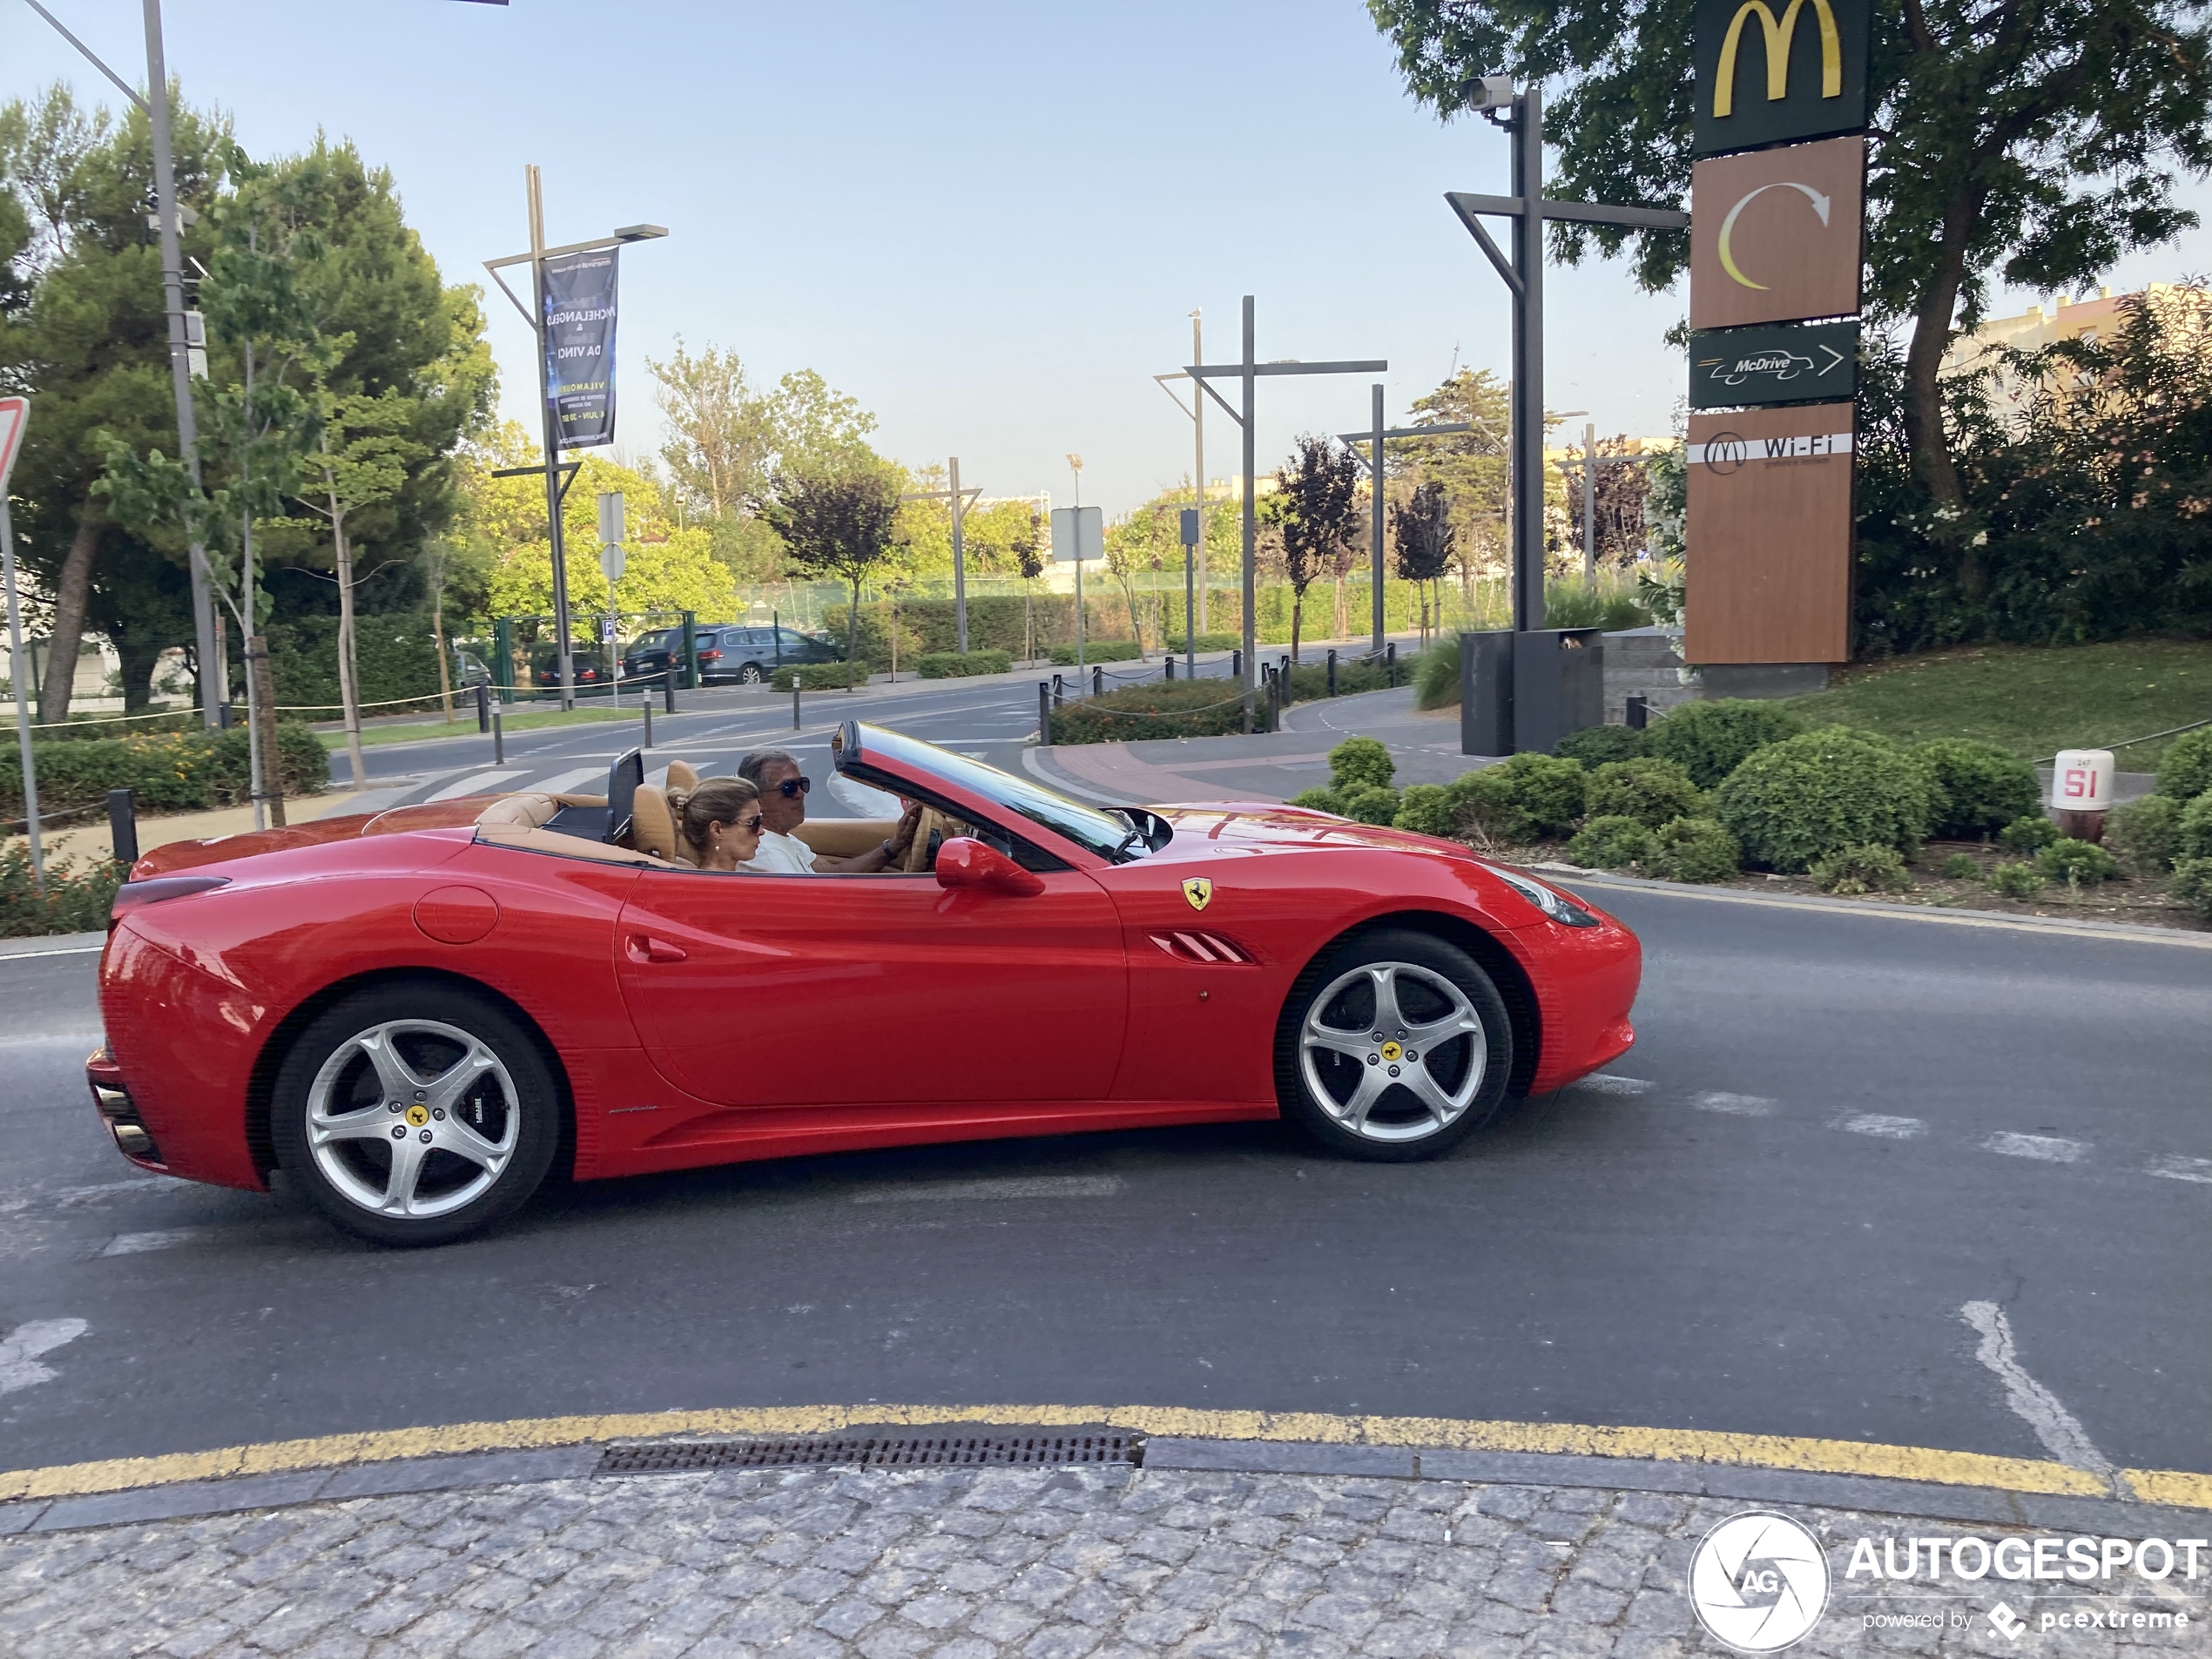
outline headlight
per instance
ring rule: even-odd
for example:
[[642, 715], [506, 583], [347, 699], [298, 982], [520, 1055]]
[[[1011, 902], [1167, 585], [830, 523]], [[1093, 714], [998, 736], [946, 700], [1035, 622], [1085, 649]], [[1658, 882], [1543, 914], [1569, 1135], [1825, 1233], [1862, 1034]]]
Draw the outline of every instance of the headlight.
[[1599, 926], [1598, 919], [1562, 894], [1534, 880], [1492, 867], [1486, 867], [1554, 922], [1569, 927], [1584, 927]]

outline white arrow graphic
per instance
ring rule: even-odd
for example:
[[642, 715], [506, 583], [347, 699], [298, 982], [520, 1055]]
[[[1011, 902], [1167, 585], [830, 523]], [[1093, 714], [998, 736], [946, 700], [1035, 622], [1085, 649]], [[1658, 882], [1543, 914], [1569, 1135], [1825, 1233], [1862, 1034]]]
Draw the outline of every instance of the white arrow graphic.
[[1804, 184], [1791, 181], [1777, 181], [1758, 186], [1738, 200], [1724, 217], [1716, 243], [1716, 253], [1724, 270], [1734, 280], [1748, 287], [1765, 292], [1767, 285], [1756, 282], [1744, 274], [1734, 261], [1730, 247], [1730, 237], [1738, 216], [1753, 199], [1770, 189], [1786, 188], [1799, 191], [1812, 206], [1824, 228], [1830, 224], [1831, 199]]

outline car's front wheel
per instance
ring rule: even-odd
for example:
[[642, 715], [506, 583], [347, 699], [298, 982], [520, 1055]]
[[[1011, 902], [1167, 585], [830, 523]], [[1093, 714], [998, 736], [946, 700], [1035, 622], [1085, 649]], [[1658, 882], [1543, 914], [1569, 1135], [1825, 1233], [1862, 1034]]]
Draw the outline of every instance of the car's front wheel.
[[423, 980], [378, 987], [348, 996], [318, 1015], [298, 1037], [278, 1070], [272, 1101], [272, 1131], [280, 1163], [327, 1218], [361, 1238], [390, 1244], [440, 1244], [480, 1230], [519, 1208], [543, 1181], [561, 1141], [559, 1086], [538, 1046], [512, 1016], [487, 996]]
[[1405, 1161], [1430, 1157], [1455, 1146], [1494, 1115], [1506, 1093], [1513, 1062], [1513, 1035], [1502, 999], [1490, 978], [1463, 950], [1426, 934], [1390, 929], [1353, 938], [1334, 948], [1301, 980], [1282, 1016], [1277, 1042], [1277, 1083], [1283, 1111], [1321, 1143], [1341, 1155], [1379, 1161]]

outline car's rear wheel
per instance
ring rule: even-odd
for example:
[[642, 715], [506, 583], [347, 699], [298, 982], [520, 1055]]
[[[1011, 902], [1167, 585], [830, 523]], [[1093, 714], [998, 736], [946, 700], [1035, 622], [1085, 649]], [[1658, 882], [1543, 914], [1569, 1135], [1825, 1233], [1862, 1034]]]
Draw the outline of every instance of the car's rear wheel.
[[1284, 1112], [1325, 1146], [1343, 1156], [1380, 1161], [1409, 1161], [1435, 1155], [1455, 1146], [1495, 1114], [1506, 1094], [1513, 1062], [1513, 1037], [1503, 1000], [1486, 972], [1461, 949], [1426, 934], [1391, 928], [1356, 937], [1334, 948], [1300, 981], [1283, 1014], [1277, 1042], [1277, 1089]]
[[272, 1102], [272, 1130], [280, 1163], [328, 1219], [361, 1238], [390, 1244], [439, 1244], [478, 1231], [519, 1208], [542, 1184], [561, 1141], [560, 1089], [539, 1047], [511, 1015], [487, 997], [442, 983], [422, 980], [374, 988], [347, 997], [317, 1016], [300, 1035], [278, 1069]]
[[738, 675], [739, 683], [748, 685], [756, 685], [764, 682], [765, 675], [758, 664], [747, 663], [740, 668]]

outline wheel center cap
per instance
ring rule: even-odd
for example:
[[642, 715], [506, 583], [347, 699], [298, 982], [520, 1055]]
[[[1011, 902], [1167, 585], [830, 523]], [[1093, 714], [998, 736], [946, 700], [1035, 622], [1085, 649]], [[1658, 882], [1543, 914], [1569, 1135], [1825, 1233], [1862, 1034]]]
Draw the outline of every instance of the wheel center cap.
[[1379, 1050], [1385, 1062], [1397, 1062], [1401, 1057], [1402, 1050], [1401, 1045], [1394, 1041], [1383, 1042]]
[[406, 1121], [410, 1126], [420, 1128], [428, 1123], [430, 1115], [427, 1107], [419, 1103], [408, 1107], [405, 1114]]

